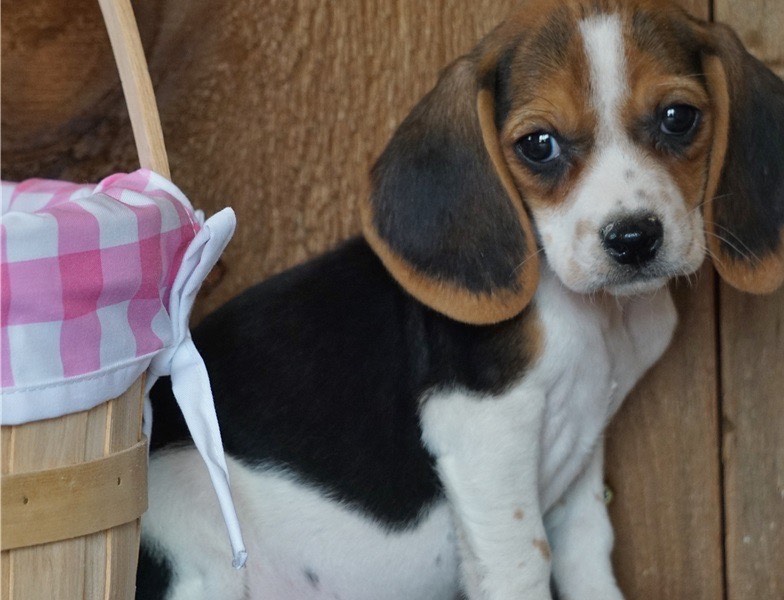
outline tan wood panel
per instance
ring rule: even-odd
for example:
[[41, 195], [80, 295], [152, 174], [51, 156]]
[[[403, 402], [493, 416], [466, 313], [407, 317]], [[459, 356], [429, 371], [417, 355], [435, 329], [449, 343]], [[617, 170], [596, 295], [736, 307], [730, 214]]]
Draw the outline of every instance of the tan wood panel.
[[126, 523], [139, 517], [146, 509], [147, 444], [141, 441], [132, 447], [99, 459], [42, 471], [3, 474], [2, 525], [2, 549], [12, 549], [79, 537]]
[[784, 290], [770, 297], [761, 297], [742, 294], [723, 287], [721, 301], [722, 326], [723, 409], [727, 572], [728, 600], [784, 598]]
[[715, 330], [713, 320], [713, 273], [709, 267], [702, 270], [696, 286], [682, 280], [672, 286], [680, 316], [680, 324], [671, 348], [631, 395], [608, 431], [608, 451], [607, 482], [614, 494], [610, 510], [616, 532], [614, 561], [619, 582], [627, 597], [634, 600], [682, 599], [717, 600], [722, 598], [721, 501], [718, 447], [718, 409], [716, 394]]
[[[772, 599], [784, 598], [784, 290], [766, 298], [739, 293], [723, 285], [721, 289], [720, 312], [723, 419], [726, 543], [728, 600], [744, 600], [749, 598]], [[779, 0], [716, 0], [716, 19], [731, 24], [751, 52], [771, 66], [780, 75], [784, 75], [784, 4]]]
[[[138, 551], [141, 531], [139, 519], [105, 531], [104, 534], [106, 547], [104, 571], [106, 585], [115, 598], [133, 598], [135, 593], [135, 575], [138, 562]], [[117, 452], [132, 445], [142, 439], [141, 420], [145, 376], [141, 376], [126, 393], [123, 398], [127, 398], [131, 401], [115, 400], [108, 404], [112, 419], [107, 422], [106, 453]]]
[[[23, 598], [33, 600], [52, 598], [81, 598], [84, 594], [84, 581], [82, 573], [82, 561], [85, 549], [83, 537], [44, 545], [12, 550], [8, 562], [9, 598]], [[11, 439], [13, 449], [3, 461], [3, 472], [16, 473], [47, 468], [52, 468], [81, 462], [85, 451], [85, 435], [88, 423], [88, 413], [83, 412], [56, 419], [13, 427], [3, 427], [1, 436]], [[34, 573], [41, 576], [33, 577]]]

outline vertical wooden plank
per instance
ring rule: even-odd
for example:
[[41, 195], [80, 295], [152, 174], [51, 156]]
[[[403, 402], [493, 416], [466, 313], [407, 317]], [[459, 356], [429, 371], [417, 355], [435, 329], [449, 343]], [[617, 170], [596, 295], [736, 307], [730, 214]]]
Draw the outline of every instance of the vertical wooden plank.
[[[0, 473], [10, 473], [13, 460], [13, 428], [9, 427], [2, 427], [0, 430]], [[0, 598], [11, 598], [12, 589], [11, 564], [10, 552], [4, 551], [0, 553]], [[2, 491], [0, 488], [0, 495]]]
[[[100, 599], [104, 597], [106, 587], [105, 558], [107, 533], [102, 531], [83, 538], [84, 548], [83, 566], [85, 583], [85, 598], [93, 598]], [[84, 460], [86, 461], [105, 456], [108, 420], [110, 416], [109, 406], [112, 401], [102, 404], [89, 411], [86, 434]]]
[[784, 26], [784, 5], [778, 0], [714, 0], [715, 6], [715, 20], [730, 25], [740, 36], [748, 50], [754, 55], [759, 58], [780, 75], [784, 75], [784, 44], [781, 33]]
[[[111, 598], [132, 600], [135, 593], [135, 576], [138, 559], [138, 551], [140, 535], [140, 520], [138, 520], [105, 531], [107, 550], [105, 557], [105, 568], [106, 586]], [[140, 377], [121, 397], [108, 403], [111, 417], [107, 431], [106, 455], [130, 447], [141, 439], [141, 420], [143, 401], [144, 377]]]
[[770, 297], [751, 296], [723, 287], [721, 296], [722, 332], [723, 402], [727, 576], [728, 600], [744, 600], [749, 598], [784, 599], [784, 290]]
[[609, 430], [607, 480], [615, 495], [610, 510], [616, 533], [614, 560], [618, 581], [627, 597], [637, 600], [688, 598], [692, 600], [721, 600], [722, 594], [721, 504], [718, 446], [718, 411], [716, 395], [715, 331], [713, 317], [713, 273], [708, 266], [702, 270], [694, 288], [684, 281], [677, 282], [672, 288], [681, 319], [672, 347], [632, 394]]
[[[15, 598], [35, 599], [64, 598], [82, 598], [84, 594], [84, 574], [82, 566], [84, 551], [84, 539], [78, 538], [49, 544], [17, 549], [12, 552], [8, 561]], [[85, 449], [85, 436], [88, 420], [87, 413], [77, 413], [62, 418], [14, 427], [12, 435], [14, 442], [13, 458], [8, 467], [8, 472], [21, 472], [55, 467], [82, 462]]]
[[5, 551], [0, 554], [0, 598], [11, 598], [11, 584], [10, 567], [11, 569], [10, 560], [10, 552]]
[[[784, 290], [766, 297], [743, 294], [723, 285], [720, 291], [721, 362], [722, 372], [726, 544], [728, 600], [744, 600], [750, 598], [784, 598]], [[730, 24], [741, 37], [750, 52], [784, 76], [784, 3], [777, 0], [716, 0], [715, 19]]]

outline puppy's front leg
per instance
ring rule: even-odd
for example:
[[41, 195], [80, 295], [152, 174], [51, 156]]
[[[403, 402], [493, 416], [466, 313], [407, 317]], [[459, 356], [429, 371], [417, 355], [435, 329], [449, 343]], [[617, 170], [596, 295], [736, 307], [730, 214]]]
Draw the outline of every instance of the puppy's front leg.
[[461, 570], [465, 591], [471, 600], [550, 600], [550, 555], [539, 504], [538, 476], [544, 395], [542, 391], [521, 386], [498, 397], [480, 397], [458, 392], [437, 395], [427, 400], [422, 409], [421, 417], [425, 444], [436, 458], [437, 468], [455, 517], [461, 555]]
[[603, 465], [603, 448], [601, 439], [588, 467], [574, 482], [561, 502], [548, 512], [545, 521], [553, 548], [553, 575], [560, 600], [624, 600], [615, 580], [610, 559], [613, 542], [613, 533], [604, 498]]

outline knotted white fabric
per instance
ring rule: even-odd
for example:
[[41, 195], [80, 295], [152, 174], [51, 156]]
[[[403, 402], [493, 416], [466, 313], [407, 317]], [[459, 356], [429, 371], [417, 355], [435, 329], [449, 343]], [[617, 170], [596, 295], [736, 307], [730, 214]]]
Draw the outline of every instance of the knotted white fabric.
[[[238, 569], [244, 566], [247, 556], [231, 494], [229, 477], [212, 396], [207, 370], [191, 338], [189, 320], [195, 299], [202, 282], [219, 258], [235, 229], [235, 218], [232, 209], [225, 209], [206, 221], [186, 251], [171, 291], [170, 310], [172, 321], [174, 343], [154, 358], [148, 371], [147, 394], [159, 376], [170, 375], [173, 392], [195, 444], [208, 469], [228, 531], [233, 551], [233, 566]], [[149, 428], [152, 423], [146, 423], [144, 428]]]

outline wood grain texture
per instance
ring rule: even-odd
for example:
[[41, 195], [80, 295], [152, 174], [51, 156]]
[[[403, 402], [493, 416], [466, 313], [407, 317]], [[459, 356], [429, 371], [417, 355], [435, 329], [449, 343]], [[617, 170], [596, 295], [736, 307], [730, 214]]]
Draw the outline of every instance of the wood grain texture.
[[724, 469], [728, 600], [784, 598], [784, 290], [769, 297], [745, 295], [724, 286], [721, 297], [721, 335], [722, 353]]
[[[720, 301], [723, 439], [725, 497], [727, 600], [784, 598], [784, 291], [765, 297], [746, 295], [722, 285]], [[738, 0], [715, 0], [716, 19], [731, 24], [741, 37], [748, 50], [784, 76], [784, 4], [778, 0], [758, 0], [752, 4]]]
[[[11, 600], [71, 600], [75, 598], [109, 598], [121, 600], [132, 600], [134, 593], [134, 577], [138, 555], [139, 519], [92, 535], [1, 552], [0, 598]], [[1, 436], [0, 473], [19, 473], [65, 466], [80, 463], [131, 447], [141, 440], [141, 423], [143, 378], [139, 378], [124, 395], [90, 410], [60, 418], [12, 427], [2, 427]]]
[[135, 16], [130, 0], [98, 0], [104, 19], [105, 28], [108, 34], [122, 85], [125, 104], [128, 111], [140, 166], [154, 171], [170, 179], [170, 171], [156, 102]]
[[[1, 99], [2, 141], [1, 169], [3, 179], [16, 180], [32, 176], [61, 178], [70, 171], [72, 181], [96, 181], [118, 169], [133, 168], [136, 160], [117, 72], [97, 0], [70, 0], [64, 3], [53, 0], [2, 0], [2, 95]], [[143, 38], [147, 42], [156, 35], [160, 2], [147, 0], [133, 3]]]
[[[3, 552], [9, 554], [9, 586], [8, 595], [3, 594], [4, 599], [82, 598], [84, 593], [84, 580], [80, 569], [85, 550], [85, 542], [83, 537], [40, 546], [27, 547]], [[3, 427], [0, 435], [10, 438], [13, 449], [3, 460], [3, 473], [14, 473], [58, 467], [80, 462], [83, 458], [88, 417], [86, 412], [66, 416], [60, 419], [12, 427]]]
[[147, 509], [147, 442], [139, 442], [133, 446], [103, 457], [57, 468], [4, 474], [2, 480], [2, 549], [6, 550], [80, 537], [127, 523], [135, 520]]
[[607, 482], [614, 495], [610, 510], [616, 533], [614, 561], [619, 584], [629, 600], [679, 599], [720, 600], [722, 596], [721, 498], [716, 385], [717, 380], [713, 302], [714, 276], [708, 266], [701, 271], [695, 286], [680, 280], [672, 287], [681, 322], [672, 345], [663, 358], [635, 389], [612, 424], [607, 435]]

